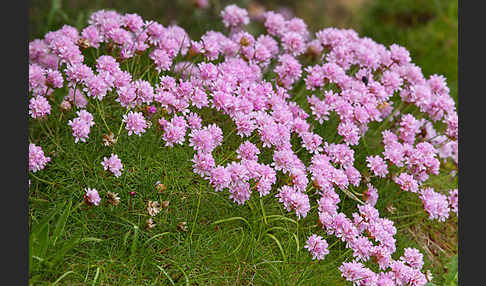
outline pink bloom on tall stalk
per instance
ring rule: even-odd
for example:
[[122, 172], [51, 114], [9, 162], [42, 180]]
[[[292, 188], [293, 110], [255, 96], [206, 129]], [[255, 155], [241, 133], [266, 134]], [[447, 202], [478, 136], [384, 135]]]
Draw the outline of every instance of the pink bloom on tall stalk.
[[108, 170], [110, 171], [117, 177], [121, 176], [121, 170], [123, 169], [123, 165], [121, 162], [121, 161], [116, 154], [111, 154], [111, 156], [110, 158], [104, 157], [103, 162], [100, 163], [104, 166], [104, 170]]
[[366, 161], [368, 161], [367, 167], [371, 169], [375, 175], [376, 176], [384, 178], [388, 172], [388, 167], [383, 159], [379, 156], [370, 156], [366, 157]]
[[100, 204], [101, 200], [101, 199], [97, 190], [95, 189], [86, 188], [85, 191], [84, 199], [87, 204], [98, 206]]
[[136, 112], [130, 111], [129, 113], [123, 116], [123, 121], [126, 125], [126, 130], [128, 130], [128, 135], [130, 135], [134, 134], [139, 136], [146, 131], [145, 128], [147, 128], [147, 123], [142, 113], [140, 112]]
[[456, 212], [454, 213], [458, 214], [458, 189], [452, 189], [454, 190], [450, 190], [448, 199], [450, 204], [451, 211]]
[[313, 235], [309, 237], [304, 248], [308, 249], [310, 253], [311, 253], [313, 257], [312, 258], [313, 260], [317, 258], [319, 260], [323, 260], [326, 255], [329, 254], [328, 245], [327, 241], [320, 236], [313, 234]]
[[305, 218], [307, 213], [310, 209], [309, 199], [307, 195], [288, 186], [283, 186], [280, 191], [276, 196], [280, 200], [278, 201], [283, 203], [285, 208], [289, 211], [295, 210], [296, 214], [299, 219], [302, 217]]
[[46, 98], [40, 95], [37, 96], [30, 99], [29, 108], [29, 114], [30, 114], [32, 118], [36, 119], [37, 118], [43, 118], [50, 114], [51, 112], [51, 107], [49, 103]]
[[229, 5], [225, 7], [225, 8], [221, 13], [221, 15], [223, 19], [223, 23], [227, 28], [230, 27], [236, 27], [246, 25], [250, 22], [249, 21], [248, 13], [246, 10], [239, 7], [235, 5]]
[[78, 141], [85, 142], [89, 138], [90, 128], [90, 127], [94, 125], [93, 117], [89, 112], [85, 110], [80, 110], [82, 111], [77, 111], [78, 117], [68, 121], [68, 125], [71, 126], [73, 133], [74, 138], [75, 136], [75, 143], [78, 143]]
[[51, 161], [51, 158], [44, 155], [42, 148], [30, 142], [29, 147], [29, 171], [36, 172], [41, 170], [44, 169], [46, 164]]
[[429, 219], [436, 219], [440, 221], [445, 221], [449, 216], [449, 211], [450, 211], [448, 198], [444, 195], [436, 192], [431, 188], [426, 188], [421, 191], [420, 198], [424, 204], [424, 208], [429, 215]]

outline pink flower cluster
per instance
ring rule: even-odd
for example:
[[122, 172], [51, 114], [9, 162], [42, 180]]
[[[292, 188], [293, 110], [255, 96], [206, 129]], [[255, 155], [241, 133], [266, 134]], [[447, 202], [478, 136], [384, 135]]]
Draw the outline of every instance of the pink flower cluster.
[[[441, 164], [451, 159], [457, 165], [458, 133], [458, 117], [444, 77], [435, 74], [426, 79], [419, 68], [413, 63], [407, 50], [399, 45], [384, 46], [368, 38], [360, 38], [354, 30], [327, 28], [311, 35], [304, 21], [298, 18], [287, 19], [281, 14], [270, 11], [265, 13], [263, 19], [266, 34], [255, 36], [244, 30], [249, 21], [247, 10], [230, 4], [220, 14], [229, 34], [209, 30], [198, 40], [191, 40], [183, 29], [175, 25], [167, 27], [153, 21], [145, 21], [138, 15], [101, 10], [91, 15], [88, 26], [79, 33], [75, 28], [68, 26], [29, 43], [29, 113], [33, 119], [44, 118], [50, 114], [51, 106], [45, 97], [55, 89], [67, 85], [69, 92], [64, 100], [75, 108], [86, 108], [76, 112], [78, 117], [68, 121], [76, 141], [86, 142], [94, 119], [86, 109], [93, 105], [88, 103], [96, 98], [96, 105], [110, 104], [110, 110], [119, 106], [124, 114], [120, 120], [129, 134], [141, 135], [153, 126], [152, 121], [157, 120], [163, 143], [167, 148], [187, 143], [194, 150], [193, 172], [208, 181], [215, 191], [227, 191], [230, 199], [239, 204], [244, 204], [256, 189], [260, 196], [273, 195], [288, 212], [293, 212], [299, 219], [307, 216], [316, 200], [321, 230], [343, 241], [353, 252], [354, 261], [343, 263], [339, 269], [345, 279], [359, 285], [424, 285], [426, 280], [422, 272], [422, 256], [417, 250], [407, 248], [400, 259], [394, 261], [396, 229], [392, 221], [381, 217], [375, 206], [379, 198], [376, 182], [390, 180], [397, 184], [395, 189], [415, 193], [423, 200], [425, 210], [431, 219], [446, 220], [451, 210], [457, 213], [458, 198], [456, 189], [445, 195], [425, 187], [429, 177], [441, 173]], [[305, 246], [315, 259], [322, 260], [329, 253], [327, 241], [316, 234], [311, 234]], [[379, 122], [382, 146], [379, 154], [369, 154], [363, 140], [369, 129], [374, 133]], [[124, 60], [130, 64], [143, 55], [154, 63], [144, 68], [152, 77], [145, 77], [119, 63]], [[342, 194], [361, 202], [350, 218], [338, 209]], [[98, 56], [93, 67], [87, 65], [81, 50], [90, 47], [97, 49], [103, 46], [107, 54]], [[102, 161], [103, 167], [120, 177], [123, 166], [116, 154]], [[326, 125], [336, 117], [335, 140], [318, 133], [319, 125]], [[228, 137], [240, 139], [240, 146], [231, 154], [221, 155]], [[228, 122], [207, 122], [208, 118], [202, 118], [202, 109], [221, 114]], [[100, 200], [96, 190], [87, 189], [85, 199], [96, 206]], [[300, 59], [304, 53], [319, 60], [306, 67]], [[375, 261], [382, 272], [375, 273], [363, 265], [368, 261]], [[36, 170], [43, 168], [47, 160], [35, 159]], [[415, 106], [420, 112], [404, 113], [409, 106]], [[231, 126], [232, 130], [223, 137], [223, 127]], [[307, 103], [297, 102], [299, 98], [307, 99]]]

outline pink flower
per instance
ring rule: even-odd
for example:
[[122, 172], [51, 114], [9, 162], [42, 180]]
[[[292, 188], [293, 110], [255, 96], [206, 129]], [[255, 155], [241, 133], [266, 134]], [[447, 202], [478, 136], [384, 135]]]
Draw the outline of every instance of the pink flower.
[[291, 85], [301, 77], [302, 70], [301, 69], [301, 64], [292, 56], [288, 54], [280, 55], [278, 59], [279, 64], [275, 67], [274, 71], [279, 76], [277, 82], [287, 89], [291, 87]]
[[101, 199], [99, 195], [97, 190], [95, 189], [86, 188], [85, 191], [84, 200], [85, 198], [86, 203], [93, 205], [98, 206], [101, 201]]
[[454, 190], [450, 190], [448, 199], [449, 201], [451, 210], [457, 214], [458, 214], [458, 189], [452, 189]]
[[328, 253], [329, 255], [329, 250], [327, 249], [328, 245], [327, 241], [320, 236], [313, 234], [313, 235], [309, 237], [304, 248], [308, 249], [311, 254], [312, 254], [313, 258], [312, 257], [313, 260], [317, 258], [319, 260], [323, 260]]
[[264, 25], [267, 30], [268, 34], [274, 36], [283, 34], [285, 31], [285, 27], [286, 23], [285, 19], [281, 14], [273, 12], [274, 11], [269, 11], [265, 13], [265, 20]]
[[172, 60], [165, 50], [161, 49], [155, 49], [150, 55], [150, 57], [154, 62], [157, 71], [159, 72], [167, 70], [169, 70], [172, 64]]
[[437, 219], [440, 221], [445, 221], [449, 216], [449, 204], [447, 196], [436, 192], [431, 188], [426, 188], [421, 191], [420, 197], [424, 205], [424, 209], [426, 210], [429, 215], [429, 219]]
[[203, 177], [205, 177], [209, 175], [211, 170], [215, 167], [215, 164], [213, 156], [209, 153], [205, 153], [201, 151], [198, 151], [194, 156], [192, 160], [193, 163], [194, 161], [193, 169], [194, 167], [194, 173], [198, 174]]
[[289, 211], [295, 210], [296, 214], [299, 219], [302, 217], [306, 217], [307, 213], [310, 209], [309, 199], [307, 195], [288, 186], [283, 186], [275, 197], [279, 198], [279, 202], [283, 203], [285, 208]]
[[298, 33], [294, 32], [288, 32], [283, 35], [281, 41], [282, 39], [282, 45], [285, 51], [289, 52], [290, 53], [295, 56], [297, 56], [305, 52], [306, 48], [306, 43], [302, 35]]
[[201, 129], [202, 125], [202, 120], [200, 116], [196, 113], [190, 112], [186, 117], [188, 125], [191, 129]]
[[116, 60], [116, 59], [111, 56], [107, 55], [101, 55], [96, 61], [96, 68], [99, 74], [103, 71], [108, 72], [111, 74], [115, 74], [115, 73], [120, 71], [119, 64]]
[[173, 144], [178, 144], [182, 145], [185, 140], [185, 137], [187, 129], [187, 124], [184, 117], [175, 115], [170, 122], [165, 121], [162, 117], [159, 122], [162, 126], [164, 130], [164, 133], [162, 137], [163, 140], [166, 141], [166, 146], [173, 146]]
[[46, 83], [46, 79], [45, 75], [46, 71], [39, 65], [35, 64], [30, 64], [29, 67], [29, 91], [33, 93], [35, 95], [44, 95], [47, 89]]
[[136, 112], [130, 111], [129, 113], [123, 116], [123, 121], [126, 125], [126, 130], [128, 130], [128, 135], [136, 134], [137, 135], [141, 136], [141, 134], [145, 132], [145, 128], [147, 128], [147, 124], [146, 121], [141, 112]]
[[423, 260], [423, 254], [418, 251], [417, 249], [413, 248], [405, 248], [404, 253], [404, 255], [399, 259], [401, 260], [408, 265], [413, 268], [419, 270], [421, 269], [424, 263]]
[[375, 188], [369, 183], [367, 185], [368, 189], [365, 192], [365, 198], [366, 196], [365, 202], [370, 205], [374, 207], [376, 203], [378, 198], [378, 190]]
[[49, 103], [45, 97], [39, 95], [30, 99], [29, 108], [29, 114], [30, 114], [32, 118], [36, 119], [37, 118], [41, 118], [45, 117], [49, 114], [51, 113], [51, 107]]
[[111, 154], [111, 156], [110, 158], [104, 157], [102, 164], [104, 168], [104, 170], [109, 170], [117, 177], [121, 176], [121, 171], [123, 168], [121, 161], [116, 154]]
[[388, 168], [386, 163], [380, 156], [376, 155], [377, 156], [368, 156], [366, 159], [368, 163], [367, 166], [368, 167], [372, 170], [375, 175], [384, 178], [388, 173]]
[[361, 283], [356, 285], [374, 285], [375, 283], [364, 284], [366, 280], [372, 280], [376, 279], [376, 274], [369, 269], [365, 267], [362, 263], [356, 262], [343, 262], [341, 266], [337, 269], [343, 274], [340, 275], [348, 281], [359, 283]]
[[322, 139], [323, 138], [318, 135], [311, 132], [304, 132], [300, 134], [301, 140], [302, 138], [303, 146], [311, 153], [318, 153], [322, 151], [324, 149], [320, 146], [322, 143]]
[[221, 12], [221, 16], [223, 19], [223, 23], [227, 28], [230, 27], [236, 27], [246, 25], [249, 23], [249, 19], [247, 11], [233, 4], [225, 7], [225, 9]]
[[400, 139], [409, 144], [413, 144], [415, 140], [415, 135], [420, 132], [420, 129], [421, 125], [419, 121], [414, 118], [411, 114], [407, 114], [402, 116], [402, 120], [400, 123], [400, 127], [399, 131], [400, 135]]
[[256, 161], [258, 160], [258, 156], [256, 155], [260, 154], [260, 152], [258, 148], [252, 143], [248, 141], [244, 141], [240, 146], [237, 151], [238, 156], [236, 157], [238, 158], [248, 160], [252, 160]]
[[413, 177], [413, 176], [406, 173], [401, 173], [399, 176], [394, 179], [395, 183], [399, 184], [401, 189], [405, 191], [409, 191], [414, 193], [418, 192], [418, 187], [419, 187], [417, 182]]
[[49, 68], [46, 72], [46, 85], [52, 88], [60, 88], [63, 86], [64, 82], [63, 76], [62, 75], [59, 71], [50, 69]]
[[87, 137], [89, 139], [90, 127], [94, 125], [93, 117], [90, 113], [85, 110], [77, 111], [78, 117], [68, 121], [68, 125], [71, 126], [73, 133], [74, 138], [75, 136], [75, 143], [79, 142], [77, 141], [86, 142]]
[[231, 179], [229, 171], [225, 168], [221, 166], [217, 166], [211, 170], [209, 176], [209, 180], [212, 186], [215, 190], [215, 191], [219, 191], [227, 187], [228, 187], [229, 183], [230, 183]]
[[51, 161], [51, 158], [45, 156], [43, 151], [42, 148], [30, 142], [29, 147], [29, 171], [36, 172], [41, 170], [44, 169], [46, 164]]
[[354, 145], [358, 144], [359, 137], [360, 137], [358, 128], [355, 124], [351, 123], [341, 122], [338, 126], [338, 134], [342, 136], [344, 136], [344, 141], [350, 145]]
[[193, 146], [194, 149], [202, 151], [208, 153], [212, 152], [215, 148], [221, 144], [222, 140], [222, 133], [221, 129], [214, 124], [210, 125], [201, 129], [193, 129], [189, 135], [190, 137], [189, 142], [190, 142], [189, 146]]
[[[84, 108], [87, 106], [88, 102], [88, 101], [85, 95], [78, 89], [76, 89], [76, 93], [73, 88], [69, 88], [68, 95], [64, 97], [67, 101], [68, 100], [74, 104], [75, 101], [76, 107], [82, 108]], [[75, 96], [75, 100], [74, 98], [74, 94], [76, 94]]]

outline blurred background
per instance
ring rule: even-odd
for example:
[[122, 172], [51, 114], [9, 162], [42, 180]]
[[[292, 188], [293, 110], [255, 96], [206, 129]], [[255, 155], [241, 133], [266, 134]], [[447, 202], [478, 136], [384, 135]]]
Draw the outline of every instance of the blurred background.
[[[29, 40], [42, 37], [47, 31], [59, 29], [65, 23], [80, 29], [87, 25], [87, 20], [92, 12], [102, 9], [114, 9], [121, 13], [136, 13], [148, 20], [155, 20], [164, 25], [177, 24], [186, 30], [193, 39], [197, 39], [209, 29], [224, 31], [219, 13], [225, 6], [232, 3], [247, 9], [252, 18], [257, 19], [265, 10], [274, 10], [290, 17], [301, 17], [307, 24], [310, 31], [315, 32], [326, 27], [350, 28], [356, 30], [362, 37], [367, 36], [380, 43], [387, 45], [396, 43], [409, 49], [413, 61], [422, 68], [424, 75], [441, 74], [446, 77], [453, 98], [457, 101], [458, 7], [457, 0], [270, 0], [266, 1], [246, 0], [231, 1], [219, 0], [31, 0], [29, 10]], [[247, 28], [253, 33], [260, 33], [263, 29], [261, 22], [255, 21]]]

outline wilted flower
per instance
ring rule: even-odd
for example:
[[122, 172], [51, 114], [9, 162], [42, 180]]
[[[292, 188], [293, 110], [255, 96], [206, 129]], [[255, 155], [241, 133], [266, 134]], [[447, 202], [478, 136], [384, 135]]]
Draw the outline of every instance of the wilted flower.
[[180, 222], [177, 226], [177, 228], [181, 231], [186, 232], [187, 230], [187, 224], [184, 220], [183, 222]]
[[155, 227], [156, 225], [155, 221], [154, 223], [152, 219], [153, 218], [150, 218], [146, 220], [146, 227], [147, 229], [151, 229]]
[[147, 210], [150, 216], [156, 216], [160, 211], [160, 203], [157, 201], [148, 201], [147, 204]]
[[120, 201], [120, 196], [119, 198], [118, 193], [114, 193], [109, 191], [107, 193], [107, 198], [109, 203], [115, 206], [117, 206], [118, 205]]

